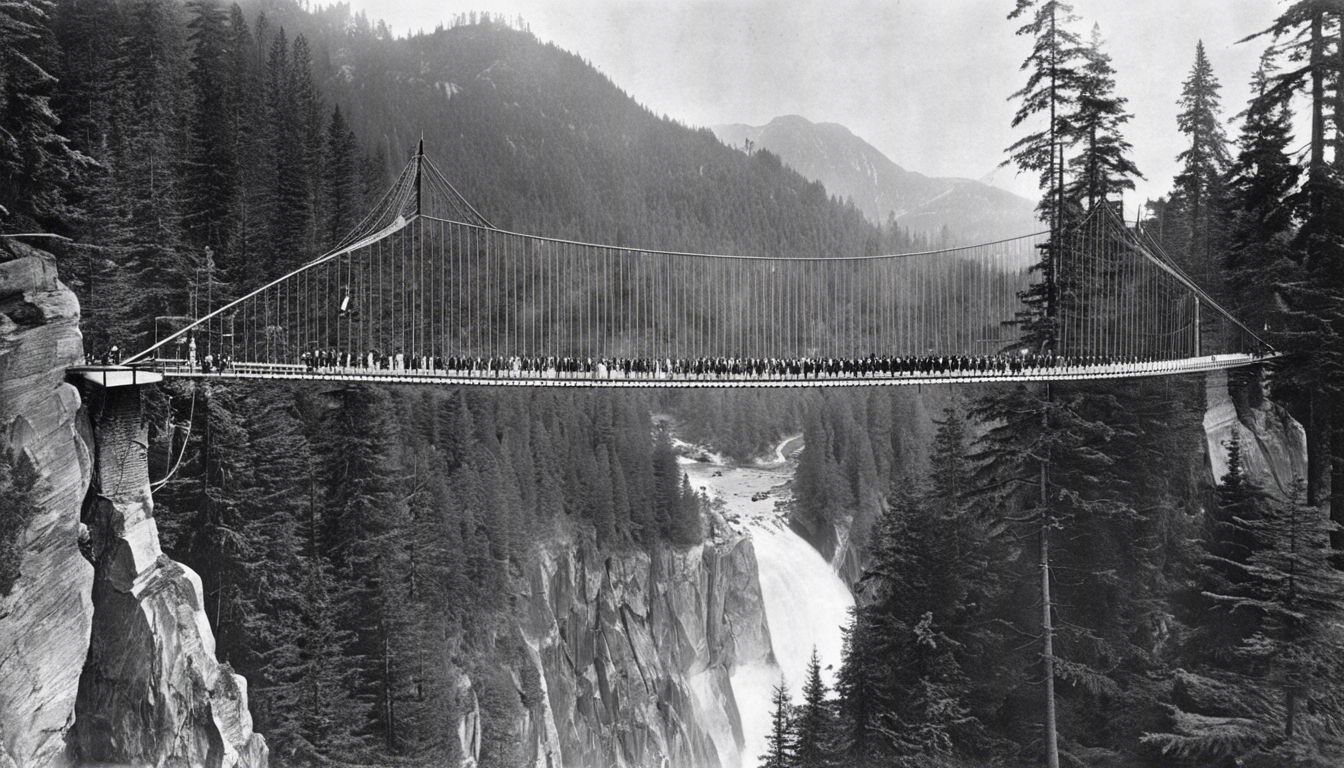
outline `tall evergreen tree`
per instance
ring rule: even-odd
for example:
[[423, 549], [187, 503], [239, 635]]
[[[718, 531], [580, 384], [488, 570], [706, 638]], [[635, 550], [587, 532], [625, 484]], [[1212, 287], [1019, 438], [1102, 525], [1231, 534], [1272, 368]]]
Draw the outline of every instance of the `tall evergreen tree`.
[[794, 742], [792, 718], [792, 705], [785, 681], [781, 680], [772, 688], [771, 705], [771, 727], [767, 736], [766, 753], [760, 756], [760, 768], [789, 768], [794, 755]]
[[220, 256], [220, 268], [235, 296], [255, 284], [265, 273], [264, 264], [270, 252], [267, 240], [269, 220], [274, 198], [272, 149], [268, 140], [270, 133], [266, 112], [265, 59], [259, 53], [267, 28], [264, 15], [258, 19], [255, 38], [240, 7], [235, 3], [230, 9], [229, 26], [228, 100], [233, 110], [221, 118], [233, 124], [229, 132], [234, 139], [233, 152], [242, 189], [238, 197], [234, 231], [230, 235], [231, 248]]
[[[1056, 255], [1073, 214], [1065, 193], [1065, 148], [1077, 132], [1069, 119], [1083, 86], [1085, 59], [1081, 44], [1069, 26], [1076, 21], [1071, 5], [1057, 0], [1018, 0], [1008, 19], [1024, 19], [1016, 34], [1032, 39], [1032, 50], [1021, 67], [1028, 72], [1027, 84], [1012, 97], [1020, 103], [1013, 119], [1014, 127], [1044, 116], [1046, 124], [1009, 146], [1010, 161], [1024, 171], [1038, 173], [1042, 195], [1038, 208], [1050, 223], [1051, 237], [1036, 268], [1040, 278], [1021, 296], [1025, 307], [1017, 316], [1026, 346], [1043, 351], [1059, 351], [1056, 328], [1057, 274]], [[996, 487], [1035, 488], [1036, 498], [1027, 498], [1015, 489], [1009, 517], [1025, 521], [1038, 540], [1041, 664], [1042, 698], [1042, 751], [1048, 768], [1059, 768], [1053, 615], [1054, 609], [1051, 599], [1050, 538], [1055, 522], [1049, 503], [1048, 483], [1051, 459], [1066, 449], [1052, 417], [1057, 409], [1048, 383], [1040, 394], [1021, 387], [985, 398], [978, 407], [978, 414], [987, 421], [1001, 425], [985, 434], [987, 464], [1008, 475], [991, 483]], [[1023, 456], [1033, 456], [1035, 461], [1023, 462]]]
[[319, 461], [323, 486], [327, 489], [324, 508], [322, 545], [340, 591], [333, 589], [330, 596], [337, 601], [337, 625], [350, 631], [350, 642], [341, 655], [351, 669], [352, 696], [368, 709], [369, 722], [346, 724], [350, 733], [365, 736], [367, 746], [380, 745], [394, 752], [400, 743], [395, 703], [404, 680], [406, 662], [396, 638], [408, 620], [405, 583], [405, 552], [400, 543], [407, 534], [408, 515], [392, 460], [394, 435], [387, 397], [373, 389], [350, 387], [336, 393], [337, 405], [329, 410], [321, 425]]
[[[844, 671], [849, 689], [867, 689], [878, 710], [869, 723], [868, 749], [852, 757], [874, 764], [916, 765], [960, 752], [973, 752], [982, 727], [968, 706], [971, 685], [961, 666], [966, 652], [988, 650], [966, 618], [985, 595], [970, 584], [984, 577], [970, 572], [985, 565], [966, 523], [956, 512], [969, 474], [964, 474], [952, 494], [954, 500], [940, 499], [930, 486], [917, 490], [907, 481], [897, 482], [874, 532], [871, 561], [859, 585], [864, 599], [856, 610], [856, 626], [872, 629], [876, 642], [870, 657], [846, 656], [845, 665], [858, 668]], [[956, 459], [935, 456], [935, 483], [940, 484], [963, 458], [965, 448], [959, 444], [961, 422], [952, 416], [940, 430], [944, 451], [956, 444]]]
[[1286, 320], [1282, 315], [1274, 291], [1265, 291], [1265, 286], [1281, 286], [1293, 281], [1296, 270], [1291, 244], [1295, 227], [1292, 207], [1286, 203], [1296, 188], [1301, 174], [1291, 158], [1292, 116], [1288, 101], [1267, 98], [1272, 87], [1273, 60], [1265, 55], [1251, 81], [1252, 97], [1244, 114], [1236, 155], [1227, 175], [1225, 207], [1221, 214], [1227, 230], [1227, 247], [1221, 263], [1235, 315], [1245, 320], [1253, 330], [1273, 335], [1283, 330]]
[[1178, 670], [1167, 730], [1145, 735], [1144, 742], [1181, 765], [1327, 766], [1344, 756], [1344, 697], [1332, 682], [1344, 673], [1344, 612], [1337, 599], [1344, 586], [1344, 576], [1331, 565], [1330, 533], [1335, 526], [1321, 508], [1305, 506], [1301, 480], [1286, 501], [1262, 497], [1243, 475], [1236, 443], [1229, 446], [1229, 469], [1218, 491], [1224, 508], [1221, 535], [1209, 538], [1204, 597], [1208, 600], [1205, 629], [1190, 638], [1198, 653], [1193, 670]]
[[1073, 178], [1066, 191], [1067, 196], [1087, 210], [1134, 186], [1134, 178], [1142, 176], [1128, 155], [1132, 147], [1122, 134], [1120, 128], [1132, 118], [1125, 107], [1128, 100], [1115, 94], [1115, 72], [1109, 55], [1104, 50], [1099, 25], [1094, 25], [1089, 40], [1083, 49], [1084, 63], [1079, 77], [1076, 110], [1070, 118], [1070, 127], [1078, 147], [1078, 154], [1067, 164], [1073, 173]]
[[883, 709], [880, 697], [884, 678], [884, 660], [881, 654], [882, 628], [876, 625], [874, 613], [851, 608], [851, 622], [844, 628], [842, 663], [837, 676], [836, 689], [839, 699], [837, 707], [839, 717], [837, 752], [847, 765], [865, 767], [875, 763], [874, 756], [883, 753], [885, 745], [881, 739], [878, 719]]
[[827, 700], [826, 686], [821, 677], [821, 662], [815, 645], [809, 658], [803, 690], [803, 699], [794, 716], [794, 727], [795, 737], [793, 757], [789, 763], [790, 768], [827, 768], [833, 749], [830, 740], [833, 729], [831, 705]]
[[236, 201], [239, 191], [236, 148], [235, 124], [229, 117], [233, 111], [229, 75], [231, 35], [228, 26], [228, 12], [215, 0], [192, 0], [187, 5], [190, 17], [187, 24], [191, 67], [190, 80], [192, 107], [183, 178], [183, 225], [188, 243], [198, 249], [210, 248], [219, 253], [231, 248], [230, 238], [235, 230]]
[[270, 249], [262, 266], [265, 277], [276, 277], [306, 260], [310, 253], [313, 206], [310, 181], [317, 170], [310, 165], [311, 154], [306, 127], [309, 110], [314, 107], [315, 97], [312, 90], [307, 45], [301, 37], [291, 46], [283, 28], [275, 34], [266, 63], [266, 68], [269, 157], [272, 165], [268, 171], [273, 184], [269, 210], [264, 212], [268, 223], [266, 246]]
[[319, 542], [322, 514], [313, 485], [315, 468], [293, 392], [255, 393], [243, 424], [249, 436], [249, 470], [242, 499], [246, 510], [239, 535], [250, 544], [239, 563], [248, 575], [240, 643], [229, 651], [229, 657], [248, 680], [258, 729], [266, 734], [274, 754], [296, 761], [316, 761], [333, 750], [347, 747], [342, 724], [359, 721], [360, 709], [349, 693], [351, 685], [342, 650], [351, 638], [335, 625], [331, 573]]
[[1237, 652], [1258, 674], [1261, 686], [1278, 691], [1282, 699], [1281, 740], [1271, 751], [1283, 764], [1324, 766], [1344, 758], [1344, 693], [1336, 683], [1344, 674], [1344, 609], [1338, 599], [1344, 592], [1344, 574], [1331, 565], [1330, 535], [1337, 527], [1320, 508], [1304, 504], [1305, 485], [1299, 480], [1287, 501], [1268, 505], [1264, 516], [1255, 520], [1233, 519], [1255, 540], [1255, 548], [1245, 565], [1249, 588], [1212, 598], [1232, 608], [1261, 612], [1265, 618], [1262, 630], [1243, 641]]
[[[321, 207], [323, 202], [323, 162], [325, 158], [325, 122], [323, 118], [323, 105], [312, 76], [312, 53], [306, 36], [298, 35], [294, 41], [290, 61], [290, 77], [295, 123], [290, 127], [295, 133], [294, 141], [300, 153], [293, 160], [297, 162], [295, 180], [303, 184], [303, 207], [294, 209], [302, 212], [305, 229], [304, 260], [317, 254], [318, 244], [322, 238], [319, 231], [326, 216]], [[282, 181], [281, 204], [285, 203], [292, 193], [294, 201], [298, 200], [298, 192], [284, 192], [288, 188]]]
[[1222, 196], [1224, 174], [1231, 162], [1226, 135], [1220, 119], [1220, 84], [1207, 57], [1202, 40], [1197, 43], [1194, 63], [1182, 87], [1177, 124], [1189, 145], [1176, 157], [1182, 168], [1176, 176], [1173, 197], [1185, 242], [1179, 253], [1184, 253], [1188, 271], [1204, 288], [1217, 288], [1212, 279], [1218, 274], [1217, 254], [1220, 242], [1216, 230], [1217, 215]]
[[321, 241], [318, 246], [324, 250], [335, 245], [354, 227], [358, 220], [357, 212], [361, 202], [358, 192], [358, 175], [357, 171], [358, 147], [355, 135], [346, 122], [338, 105], [333, 110], [326, 132], [325, 157], [323, 163], [323, 190], [324, 202], [322, 206], [325, 216]]
[[[1309, 458], [1305, 500], [1312, 506], [1324, 501], [1329, 488], [1331, 513], [1335, 523], [1344, 525], [1344, 418], [1338, 417], [1336, 405], [1344, 394], [1344, 267], [1344, 156], [1327, 161], [1327, 148], [1344, 145], [1344, 119], [1329, 120], [1332, 109], [1341, 110], [1335, 117], [1344, 116], [1344, 99], [1331, 99], [1328, 92], [1330, 84], [1344, 82], [1344, 54], [1331, 55], [1329, 34], [1340, 25], [1340, 10], [1332, 0], [1297, 0], [1288, 5], [1269, 27], [1257, 35], [1271, 35], [1276, 50], [1296, 65], [1278, 74], [1262, 100], [1272, 105], [1298, 93], [1305, 97], [1310, 133], [1304, 179], [1299, 192], [1290, 198], [1300, 223], [1293, 242], [1299, 252], [1300, 276], [1280, 286], [1279, 295], [1286, 305], [1290, 326], [1280, 340], [1285, 354], [1278, 381], [1282, 394], [1291, 400], [1307, 429]], [[1334, 534], [1334, 546], [1344, 551], [1344, 534]]]
[[1065, 214], [1065, 151], [1076, 132], [1069, 116], [1083, 86], [1083, 68], [1087, 63], [1081, 41], [1069, 27], [1078, 20], [1070, 4], [1061, 0], [1018, 0], [1008, 19], [1023, 21], [1015, 34], [1032, 39], [1032, 50], [1020, 68], [1028, 73], [1026, 85], [1011, 96], [1019, 105], [1012, 122], [1014, 129], [1044, 117], [1045, 125], [1029, 132], [1008, 147], [1009, 161], [1025, 172], [1038, 174], [1043, 195], [1037, 208], [1054, 229], [1061, 224], [1059, 217]]

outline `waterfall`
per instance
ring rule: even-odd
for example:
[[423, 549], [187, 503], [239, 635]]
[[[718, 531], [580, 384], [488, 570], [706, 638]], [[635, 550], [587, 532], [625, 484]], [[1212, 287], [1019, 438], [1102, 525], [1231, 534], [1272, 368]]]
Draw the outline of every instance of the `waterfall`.
[[795, 703], [800, 703], [810, 654], [815, 645], [821, 660], [823, 681], [832, 689], [841, 660], [842, 628], [848, 621], [848, 612], [853, 604], [853, 597], [848, 588], [818, 551], [786, 525], [763, 524], [752, 527], [751, 533], [757, 558], [760, 582], [776, 668], [770, 671], [748, 668], [734, 674], [733, 684], [741, 715], [744, 734], [743, 767], [756, 766], [756, 759], [764, 750], [770, 723], [770, 694], [781, 673]]
[[[791, 453], [801, 443], [798, 435], [779, 443], [772, 461], [753, 466], [733, 466], [704, 451], [698, 455], [712, 457], [711, 461], [682, 460], [682, 467], [695, 487], [723, 503], [722, 514], [734, 527], [752, 537], [764, 607], [772, 646], [741, 654], [730, 678], [743, 733], [743, 746], [739, 755], [724, 754], [724, 768], [755, 768], [765, 747], [770, 724], [772, 688], [783, 678], [795, 703], [800, 702], [808, 661], [814, 645], [821, 657], [823, 681], [832, 689], [841, 660], [842, 630], [854, 601], [848, 587], [821, 554], [788, 526], [776, 505], [796, 466], [786, 460], [786, 445]], [[715, 742], [723, 747], [723, 735], [716, 735]]]

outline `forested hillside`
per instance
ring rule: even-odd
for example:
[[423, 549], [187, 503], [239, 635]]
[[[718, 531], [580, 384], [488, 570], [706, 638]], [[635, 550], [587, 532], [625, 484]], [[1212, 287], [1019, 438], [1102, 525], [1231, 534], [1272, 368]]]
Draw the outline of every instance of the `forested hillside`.
[[834, 203], [822, 186], [781, 167], [776, 155], [747, 158], [719, 143], [708, 129], [695, 130], [649, 112], [581, 58], [487, 15], [463, 14], [455, 25], [399, 41], [339, 4], [316, 15], [301, 14], [289, 3], [255, 5], [272, 26], [283, 25], [315, 37], [314, 77], [330, 100], [347, 107], [347, 117], [358, 134], [398, 169], [422, 133], [428, 153], [466, 197], [497, 226], [517, 231], [623, 245], [755, 255], [829, 255], [901, 250], [909, 243], [893, 232], [884, 243], [856, 209]]
[[[780, 692], [770, 768], [841, 766], [1338, 766], [1344, 754], [1344, 639], [1338, 554], [1344, 517], [1344, 365], [1344, 230], [1344, 16], [1333, 2], [1298, 0], [1263, 35], [1271, 45], [1238, 129], [1231, 132], [1202, 46], [1185, 81], [1173, 78], [1183, 170], [1145, 225], [1181, 263], [1284, 353], [1260, 376], [1233, 377], [1239, 409], [1293, 413], [1306, 426], [1307, 470], [1300, 483], [1258, 484], [1246, 467], [1239, 439], [1205, 449], [1206, 385], [1193, 379], [965, 389], [945, 402], [904, 390], [776, 397], [514, 393], [194, 384], [166, 384], [148, 404], [157, 517], [167, 552], [200, 573], [220, 658], [248, 679], [254, 718], [278, 765], [451, 764], [459, 754], [464, 675], [480, 704], [480, 765], [507, 768], [523, 763], [522, 727], [543, 691], [511, 616], [538, 546], [555, 544], [594, 556], [681, 550], [705, 540], [702, 503], [679, 473], [669, 436], [649, 416], [669, 412], [688, 436], [749, 459], [782, 434], [801, 430], [806, 444], [793, 485], [793, 521], [855, 578], [858, 597], [843, 659], [820, 659], [797, 707]], [[172, 326], [320, 254], [357, 221], [423, 135], [429, 155], [485, 216], [504, 228], [623, 244], [775, 255], [868, 254], [917, 246], [897, 228], [880, 229], [763, 150], [747, 155], [647, 110], [580, 59], [512, 25], [472, 14], [434, 32], [399, 39], [340, 4], [317, 12], [283, 1], [228, 6], [214, 0], [23, 0], [0, 8], [0, 231], [52, 233], [61, 273], [80, 294], [87, 350], [137, 349]], [[1126, 111], [1100, 29], [1087, 38], [1067, 2], [1018, 0], [1013, 11], [1027, 55], [1011, 162], [1041, 179], [1040, 214], [1052, 227], [1017, 326], [1033, 349], [1059, 350], [1053, 256], [1062, 231], [1134, 187]], [[26, 491], [31, 480], [6, 456], [4, 484]], [[1292, 110], [1310, 111], [1311, 136], [1292, 136]], [[839, 665], [838, 691], [824, 691], [819, 665]]]
[[[354, 225], [424, 133], [428, 151], [470, 200], [499, 225], [554, 235], [753, 253], [873, 252], [907, 247], [764, 153], [749, 159], [713, 138], [648, 113], [580, 59], [488, 18], [400, 41], [340, 6], [314, 14], [287, 3], [243, 8], [206, 0], [61, 1], [5, 7], [6, 78], [6, 97], [28, 109], [4, 118], [27, 133], [3, 150], [5, 231], [51, 230], [73, 240], [56, 246], [62, 272], [81, 297], [87, 350], [132, 349], [207, 308], [319, 254]], [[552, 539], [607, 552], [687, 546], [702, 538], [699, 504], [677, 471], [667, 435], [649, 426], [654, 403], [642, 397], [513, 395], [203, 385], [165, 387], [152, 418], [158, 519], [167, 552], [201, 574], [219, 656], [249, 680], [257, 731], [266, 734], [279, 765], [406, 757], [438, 763], [460, 757], [451, 724], [464, 706], [458, 677], [468, 672], [482, 707], [482, 765], [516, 766], [523, 704], [511, 675], [522, 650], [507, 627], [514, 582], [536, 546]]]
[[[953, 400], [937, 418], [928, 455], [911, 462], [891, 406], [884, 397], [824, 400], [809, 414], [795, 490], [796, 518], [825, 542], [833, 528], [864, 542], [858, 600], [833, 701], [816, 684], [800, 703], [777, 708], [795, 727], [772, 741], [769, 765], [820, 765], [811, 754], [839, 754], [843, 765], [1328, 766], [1344, 761], [1344, 701], [1338, 696], [1344, 677], [1344, 579], [1338, 569], [1341, 471], [1338, 414], [1324, 399], [1338, 399], [1344, 239], [1339, 231], [1344, 103], [1326, 96], [1341, 80], [1344, 20], [1336, 8], [1309, 1], [1293, 3], [1264, 35], [1270, 42], [1236, 141], [1229, 141], [1216, 77], [1200, 43], [1188, 76], [1170, 85], [1180, 102], [1181, 171], [1145, 226], [1183, 267], [1232, 305], [1285, 354], [1272, 365], [1269, 393], [1306, 425], [1305, 477], [1251, 476], [1240, 431], [1204, 451], [1212, 399], [1227, 399], [1222, 387], [1194, 379], [987, 388]], [[1009, 153], [1018, 168], [1039, 175], [1043, 195], [1038, 210], [1056, 232], [1065, 231], [1095, 206], [1117, 199], [1139, 177], [1123, 130], [1130, 117], [1099, 28], [1086, 35], [1067, 2], [1021, 0], [1011, 15], [1030, 49], [1016, 119], [1022, 134]], [[1025, 296], [1019, 326], [1031, 346], [1057, 347], [1055, 308], [1070, 284], [1052, 281], [1056, 239], [1041, 252], [1040, 280]], [[1255, 375], [1235, 375], [1231, 387], [1238, 414], [1271, 408]], [[1289, 115], [1302, 102], [1314, 117], [1307, 155], [1294, 155]]]

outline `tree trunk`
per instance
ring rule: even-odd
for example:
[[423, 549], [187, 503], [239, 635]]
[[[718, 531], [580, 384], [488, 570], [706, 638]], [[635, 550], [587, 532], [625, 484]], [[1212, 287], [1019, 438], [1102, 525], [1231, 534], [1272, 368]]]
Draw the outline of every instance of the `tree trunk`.
[[1047, 500], [1047, 464], [1042, 460], [1040, 467], [1042, 517], [1040, 535], [1040, 560], [1042, 605], [1043, 669], [1045, 692], [1045, 743], [1048, 768], [1060, 768], [1057, 738], [1057, 722], [1054, 675], [1052, 604], [1050, 580], [1050, 556], [1049, 551], [1051, 518], [1046, 508]]
[[[1332, 401], [1329, 405], [1329, 485], [1328, 494], [1330, 519], [1340, 527], [1332, 531], [1330, 537], [1337, 567], [1344, 568], [1344, 425], [1336, 417], [1335, 406]], [[1339, 79], [1335, 90], [1334, 119], [1335, 134], [1334, 163], [1337, 172], [1344, 173], [1344, 13], [1340, 13], [1338, 21], [1336, 48], [1336, 75]], [[1337, 297], [1344, 292], [1344, 279], [1339, 278], [1339, 270], [1344, 269], [1344, 265], [1335, 265], [1334, 270], [1325, 273], [1335, 275], [1333, 286]], [[1335, 381], [1330, 383], [1339, 385], [1344, 382]]]
[[1309, 199], [1310, 213], [1317, 226], [1321, 223], [1319, 217], [1323, 210], [1323, 189], [1325, 165], [1324, 158], [1325, 143], [1324, 92], [1325, 68], [1324, 53], [1323, 12], [1317, 9], [1313, 14], [1311, 24], [1310, 68], [1311, 74], [1311, 135], [1309, 177], [1311, 188]]
[[[1292, 499], [1289, 504], [1289, 551], [1287, 593], [1284, 606], [1287, 610], [1288, 616], [1285, 623], [1285, 634], [1286, 646], [1291, 650], [1295, 645], [1296, 636], [1295, 627], [1295, 620], [1292, 615], [1295, 607], [1296, 545], [1299, 506], [1296, 499]], [[1297, 705], [1297, 669], [1291, 665], [1288, 670], [1288, 680], [1285, 689], [1285, 740], [1291, 741], [1294, 735]]]
[[[1042, 656], [1045, 691], [1045, 712], [1044, 725], [1047, 768], [1059, 768], [1056, 703], [1054, 678], [1055, 672], [1053, 648], [1053, 604], [1051, 596], [1050, 555], [1050, 529], [1054, 519], [1049, 511], [1048, 476], [1049, 448], [1039, 463], [1040, 509], [1040, 565], [1042, 612]], [[1050, 427], [1049, 410], [1053, 392], [1048, 381], [1045, 385], [1045, 408], [1042, 419], [1044, 434], [1048, 435]]]
[[391, 673], [389, 631], [386, 626], [380, 627], [382, 632], [383, 680], [383, 685], [385, 728], [385, 736], [386, 746], [389, 752], [394, 752], [396, 744], [395, 731], [395, 716]]

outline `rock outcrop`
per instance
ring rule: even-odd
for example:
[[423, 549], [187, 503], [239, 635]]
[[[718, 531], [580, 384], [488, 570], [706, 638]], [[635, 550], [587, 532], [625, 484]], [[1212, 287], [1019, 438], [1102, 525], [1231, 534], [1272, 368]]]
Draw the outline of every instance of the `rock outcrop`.
[[40, 511], [19, 535], [20, 574], [9, 595], [0, 597], [0, 765], [67, 766], [66, 735], [74, 719], [79, 673], [87, 652], [92, 615], [93, 568], [80, 552], [80, 511], [92, 468], [87, 427], [80, 413], [80, 395], [65, 379], [65, 368], [79, 362], [82, 356], [78, 301], [59, 280], [51, 257], [15, 244], [11, 255], [0, 252], [0, 401], [0, 446], [13, 450], [18, 460], [31, 462], [39, 477], [37, 505]]
[[1263, 487], [1285, 498], [1290, 492], [1295, 479], [1307, 477], [1305, 430], [1287, 411], [1264, 396], [1261, 380], [1239, 376], [1233, 379], [1225, 371], [1206, 374], [1206, 405], [1204, 425], [1211, 478], [1215, 483], [1227, 473], [1227, 446], [1235, 432], [1240, 440], [1246, 473]]
[[262, 768], [269, 758], [264, 738], [253, 733], [244, 680], [215, 659], [214, 637], [204, 611], [201, 581], [195, 573], [165, 556], [160, 547], [145, 459], [147, 445], [141, 393], [133, 386], [91, 390], [89, 410], [98, 437], [92, 498], [87, 515], [95, 571], [93, 627], [88, 657], [81, 676], [72, 741], [77, 755], [84, 761], [158, 766], [185, 765], [219, 768]]
[[[131, 389], [89, 390], [91, 404], [66, 379], [66, 369], [82, 361], [78, 301], [58, 279], [52, 257], [18, 244], [0, 245], [0, 444], [36, 470], [36, 514], [18, 534], [19, 575], [8, 595], [0, 596], [0, 768], [48, 768], [92, 762], [151, 766], [263, 767], [268, 760], [264, 738], [252, 732], [244, 681], [214, 659], [214, 639], [203, 610], [200, 579], [160, 551], [145, 461], [145, 437], [138, 393]], [[103, 430], [95, 456], [90, 412]]]
[[736, 768], [744, 739], [730, 677], [741, 665], [773, 663], [751, 540], [740, 538], [722, 544], [663, 551], [653, 556], [643, 552], [604, 556], [560, 544], [545, 550], [530, 571], [519, 624], [544, 693], [529, 711], [527, 734], [528, 765], [606, 768], [681, 766]]

